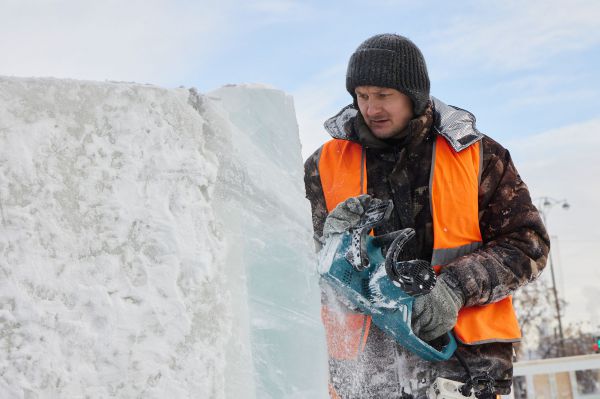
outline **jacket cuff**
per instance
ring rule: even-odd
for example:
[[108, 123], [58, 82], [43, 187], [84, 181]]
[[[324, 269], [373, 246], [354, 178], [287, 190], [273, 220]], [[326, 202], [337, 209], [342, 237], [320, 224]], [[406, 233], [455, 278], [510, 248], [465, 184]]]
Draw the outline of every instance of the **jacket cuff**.
[[467, 296], [465, 290], [464, 290], [460, 281], [454, 273], [453, 274], [449, 267], [448, 269], [443, 271], [438, 277], [438, 280], [442, 280], [448, 287], [450, 287], [460, 300], [462, 304], [461, 307], [464, 307], [466, 300]]

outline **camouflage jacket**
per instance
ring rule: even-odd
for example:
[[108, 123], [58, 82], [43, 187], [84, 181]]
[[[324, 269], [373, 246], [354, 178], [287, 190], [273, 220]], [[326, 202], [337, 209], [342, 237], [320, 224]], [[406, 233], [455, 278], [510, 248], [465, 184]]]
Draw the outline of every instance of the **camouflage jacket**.
[[[467, 306], [480, 305], [500, 300], [539, 275], [544, 267], [549, 249], [549, 240], [538, 211], [533, 205], [527, 187], [520, 177], [507, 150], [495, 141], [476, 130], [473, 116], [467, 112], [434, 100], [423, 116], [412, 120], [399, 141], [379, 140], [371, 134], [360, 114], [348, 106], [324, 124], [333, 137], [360, 142], [366, 149], [367, 179], [367, 193], [377, 198], [393, 200], [395, 210], [390, 219], [376, 230], [376, 235], [408, 227], [414, 228], [417, 234], [414, 251], [419, 259], [431, 260], [433, 246], [433, 233], [429, 189], [429, 181], [433, 145], [436, 135], [450, 128], [462, 130], [454, 138], [453, 146], [460, 149], [463, 144], [481, 140], [483, 148], [483, 163], [478, 197], [480, 228], [484, 244], [481, 248], [448, 264], [443, 271], [453, 275], [463, 292]], [[464, 369], [454, 357], [445, 362], [428, 363], [403, 350], [373, 325], [365, 349], [358, 362], [347, 362], [330, 359], [330, 382], [341, 397], [355, 398], [400, 397], [403, 388], [421, 397], [430, 381], [439, 376], [463, 381], [466, 375]], [[509, 393], [512, 377], [512, 343], [492, 343], [472, 346], [459, 345], [459, 350], [474, 374], [488, 373], [494, 378], [497, 394]], [[306, 195], [311, 204], [315, 237], [321, 237], [327, 211], [318, 168], [322, 146], [305, 161]], [[324, 290], [322, 300], [329, 303], [337, 300]], [[453, 113], [453, 118], [444, 120], [443, 107]]]

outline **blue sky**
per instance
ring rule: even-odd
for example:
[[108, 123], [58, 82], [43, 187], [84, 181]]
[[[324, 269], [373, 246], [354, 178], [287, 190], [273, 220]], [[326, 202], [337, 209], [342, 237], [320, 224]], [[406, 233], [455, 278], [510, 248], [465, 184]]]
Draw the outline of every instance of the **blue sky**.
[[146, 82], [169, 87], [194, 86], [205, 92], [228, 83], [265, 83], [295, 95], [305, 156], [319, 143], [320, 121], [350, 100], [343, 86], [347, 59], [361, 41], [376, 33], [391, 32], [408, 36], [422, 49], [428, 64], [433, 94], [444, 101], [474, 111], [481, 130], [501, 140], [526, 135], [576, 122], [598, 114], [600, 99], [600, 35], [599, 31], [600, 4], [595, 0], [558, 1], [423, 1], [387, 0], [362, 1], [224, 0], [217, 5], [206, 1], [148, 1], [0, 0], [0, 49], [3, 55], [0, 65], [0, 74], [23, 76], [50, 76], [100, 80], [118, 80]]
[[600, 311], [591, 298], [600, 299], [600, 268], [596, 266], [600, 257], [600, 235], [593, 226], [599, 225], [600, 164], [595, 153], [600, 136], [600, 2], [595, 0], [503, 1], [421, 1], [389, 0], [355, 1], [238, 0], [206, 1], [108, 0], [103, 2], [80, 0], [0, 0], [0, 75], [28, 76], [144, 82], [167, 87], [194, 86], [204, 93], [230, 83], [264, 83], [293, 95], [305, 158], [327, 138], [321, 122], [351, 100], [344, 87], [346, 64], [351, 53], [366, 38], [377, 33], [391, 32], [408, 36], [422, 49], [428, 65], [433, 95], [444, 101], [472, 111], [477, 116], [478, 128], [508, 147], [534, 198], [544, 195], [570, 199], [571, 211], [553, 210], [549, 225], [556, 241], [561, 293], [571, 304], [567, 316], [572, 320], [600, 320]]

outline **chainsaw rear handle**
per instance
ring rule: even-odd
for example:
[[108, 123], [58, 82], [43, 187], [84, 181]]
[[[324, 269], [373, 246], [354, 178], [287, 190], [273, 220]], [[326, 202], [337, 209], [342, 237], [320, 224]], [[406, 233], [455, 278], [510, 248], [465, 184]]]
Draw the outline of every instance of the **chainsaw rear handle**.
[[[422, 340], [412, 331], [412, 327], [410, 327], [411, 335], [409, 338], [400, 344], [404, 346], [426, 360], [433, 361], [441, 361], [448, 360], [453, 355], [457, 348], [457, 343], [455, 338], [451, 332], [446, 333], [445, 337], [447, 340], [445, 344], [438, 350], [428, 342]], [[414, 342], [409, 343], [406, 341], [414, 341]]]

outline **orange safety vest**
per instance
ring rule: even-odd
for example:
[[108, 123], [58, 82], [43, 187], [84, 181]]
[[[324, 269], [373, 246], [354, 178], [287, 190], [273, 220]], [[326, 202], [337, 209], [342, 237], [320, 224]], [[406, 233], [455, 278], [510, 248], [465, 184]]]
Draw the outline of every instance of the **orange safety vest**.
[[[482, 245], [478, 213], [478, 194], [482, 154], [480, 141], [457, 153], [442, 136], [437, 136], [433, 151], [430, 184], [430, 202], [433, 221], [434, 247], [431, 261], [437, 272], [455, 258], [472, 252]], [[334, 139], [324, 144], [318, 166], [328, 213], [337, 205], [347, 199], [367, 192], [366, 165], [365, 152], [360, 144], [346, 140]], [[472, 345], [490, 342], [515, 342], [520, 340], [521, 334], [510, 296], [497, 302], [480, 306], [465, 307], [460, 310], [454, 334], [464, 344]], [[364, 347], [371, 323], [369, 316], [347, 310], [345, 314], [335, 316], [325, 304], [322, 308], [322, 318], [326, 329], [329, 354], [336, 359], [355, 359]]]

